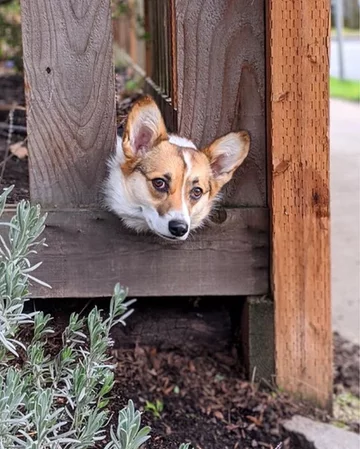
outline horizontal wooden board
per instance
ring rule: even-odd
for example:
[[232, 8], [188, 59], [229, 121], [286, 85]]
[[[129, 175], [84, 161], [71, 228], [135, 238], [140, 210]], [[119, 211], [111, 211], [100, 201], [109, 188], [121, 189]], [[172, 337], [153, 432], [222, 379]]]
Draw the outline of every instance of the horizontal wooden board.
[[[111, 295], [115, 283], [119, 282], [128, 287], [132, 296], [177, 296], [250, 295], [268, 293], [268, 210], [264, 208], [223, 209], [216, 217], [217, 223], [212, 222], [204, 229], [191, 236], [187, 242], [174, 245], [150, 235], [138, 236], [125, 229], [116, 217], [101, 211], [80, 210], [49, 211], [45, 233], [48, 248], [44, 248], [36, 258], [45, 262], [36, 272], [36, 276], [53, 286], [51, 290], [33, 284], [31, 291], [34, 297], [62, 297], [66, 298], [87, 297], [102, 297]], [[9, 218], [12, 214], [8, 212], [4, 215]]]

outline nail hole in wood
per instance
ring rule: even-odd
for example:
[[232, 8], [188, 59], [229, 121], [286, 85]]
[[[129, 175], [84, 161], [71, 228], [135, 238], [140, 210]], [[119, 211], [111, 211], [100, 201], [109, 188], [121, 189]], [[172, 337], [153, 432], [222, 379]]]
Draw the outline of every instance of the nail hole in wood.
[[226, 209], [222, 208], [223, 209], [219, 209], [213, 212], [210, 218], [212, 222], [217, 224], [221, 224], [225, 222], [227, 218], [227, 214]]

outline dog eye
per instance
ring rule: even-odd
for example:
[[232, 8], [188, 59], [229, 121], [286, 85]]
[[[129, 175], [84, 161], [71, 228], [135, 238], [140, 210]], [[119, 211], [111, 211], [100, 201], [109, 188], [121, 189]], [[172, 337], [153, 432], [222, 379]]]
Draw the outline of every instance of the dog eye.
[[155, 189], [161, 192], [166, 192], [168, 189], [168, 185], [166, 181], [160, 178], [157, 178], [152, 180], [152, 184]]
[[199, 200], [203, 194], [203, 190], [199, 187], [196, 187], [192, 189], [190, 193], [191, 198], [195, 200]]

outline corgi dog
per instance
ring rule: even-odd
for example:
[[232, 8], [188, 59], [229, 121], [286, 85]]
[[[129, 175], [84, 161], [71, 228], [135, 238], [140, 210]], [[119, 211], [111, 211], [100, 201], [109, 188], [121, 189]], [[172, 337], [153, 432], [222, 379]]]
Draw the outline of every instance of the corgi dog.
[[237, 168], [242, 164], [249, 152], [250, 138], [246, 131], [232, 132], [217, 139], [207, 147], [199, 149], [190, 140], [167, 132], [161, 113], [154, 100], [149, 96], [144, 96], [135, 103], [129, 113], [122, 138], [117, 137], [116, 153], [108, 161], [108, 174], [104, 186], [104, 198], [107, 209], [120, 217], [126, 226], [138, 232], [149, 231], [164, 239], [185, 241], [192, 230], [200, 227], [209, 215], [222, 187], [229, 182]]

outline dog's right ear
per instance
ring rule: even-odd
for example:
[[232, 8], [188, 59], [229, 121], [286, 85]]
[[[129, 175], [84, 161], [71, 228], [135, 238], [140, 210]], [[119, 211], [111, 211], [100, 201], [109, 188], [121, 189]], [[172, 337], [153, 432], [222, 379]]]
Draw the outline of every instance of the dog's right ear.
[[149, 96], [144, 96], [134, 104], [128, 116], [123, 137], [123, 151], [126, 158], [131, 159], [142, 156], [154, 146], [157, 142], [168, 139], [168, 136], [164, 121], [160, 111], [154, 100]]
[[208, 147], [202, 150], [209, 160], [212, 171], [219, 188], [220, 188], [230, 181], [235, 171], [243, 162], [249, 153], [250, 143], [250, 137], [247, 131], [242, 131], [238, 132], [231, 132], [217, 139]]

